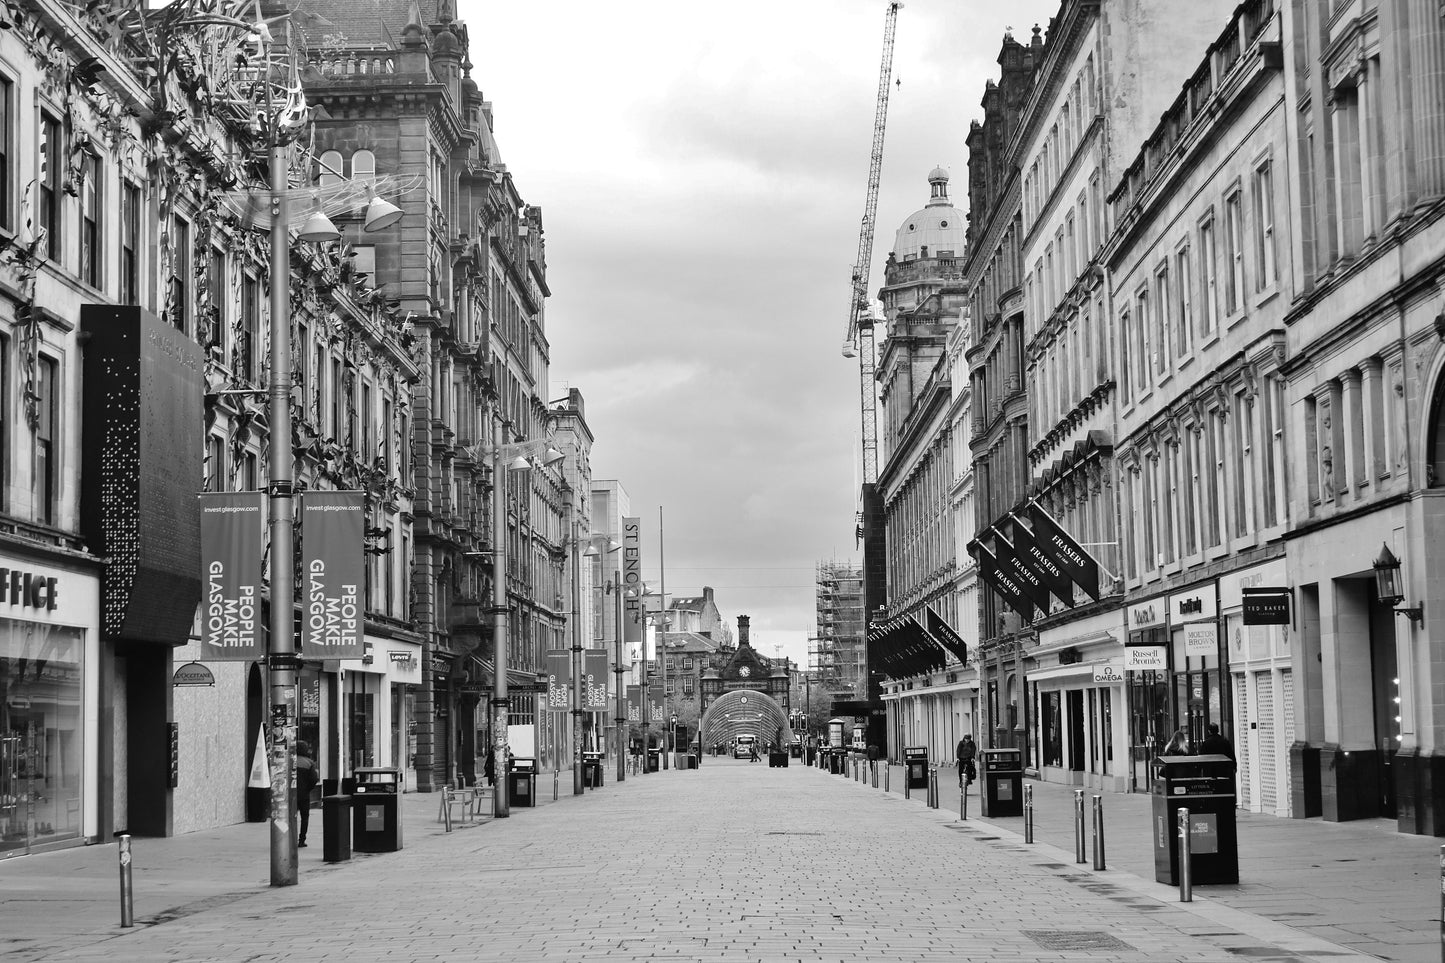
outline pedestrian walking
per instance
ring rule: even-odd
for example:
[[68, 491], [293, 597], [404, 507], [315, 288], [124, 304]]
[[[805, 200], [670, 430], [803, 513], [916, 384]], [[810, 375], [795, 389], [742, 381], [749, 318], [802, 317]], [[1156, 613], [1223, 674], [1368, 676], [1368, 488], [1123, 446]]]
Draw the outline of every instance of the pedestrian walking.
[[975, 761], [977, 753], [977, 747], [971, 734], [965, 734], [956, 747], [956, 758], [960, 788], [965, 788], [976, 779], [976, 768]]
[[496, 760], [494, 748], [489, 742], [484, 759], [483, 774], [487, 782], [488, 786], [495, 786], [495, 780]]
[[296, 744], [295, 770], [296, 790], [296, 802], [299, 814], [298, 847], [307, 847], [306, 838], [309, 826], [312, 793], [318, 781], [318, 771], [309, 744], [299, 740]]
[[1186, 755], [1190, 754], [1190, 746], [1187, 734], [1183, 728], [1178, 728], [1173, 734], [1163, 749], [1160, 754], [1168, 756]]
[[1221, 733], [1219, 725], [1211, 722], [1207, 727], [1207, 733], [1199, 748], [1200, 754], [1219, 754], [1227, 756], [1232, 760], [1235, 758], [1232, 744], [1228, 738]]

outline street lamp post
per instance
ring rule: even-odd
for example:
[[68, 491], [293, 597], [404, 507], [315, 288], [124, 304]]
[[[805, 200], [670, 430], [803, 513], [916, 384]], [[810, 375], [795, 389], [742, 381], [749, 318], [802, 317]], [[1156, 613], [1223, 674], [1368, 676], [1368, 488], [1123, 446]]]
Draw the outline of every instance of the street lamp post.
[[[505, 818], [511, 813], [506, 778], [509, 755], [507, 726], [510, 699], [507, 678], [508, 648], [508, 619], [505, 479], [508, 470], [532, 468], [528, 456], [541, 458], [543, 464], [553, 464], [564, 457], [544, 441], [531, 440], [508, 444], [503, 443], [503, 423], [497, 418], [492, 445], [475, 445], [465, 449], [474, 460], [488, 459], [492, 466], [491, 519], [491, 549], [493, 568], [491, 613], [493, 620], [493, 680], [491, 702], [492, 739], [495, 771], [501, 782], [501, 788], [493, 794], [494, 817]], [[508, 464], [504, 461], [509, 457], [516, 459]]]
[[616, 749], [617, 755], [617, 782], [624, 782], [626, 773], [627, 723], [624, 686], [624, 671], [622, 663], [622, 640], [623, 596], [621, 576], [621, 568], [616, 568], [611, 590], [614, 597], [614, 656]]

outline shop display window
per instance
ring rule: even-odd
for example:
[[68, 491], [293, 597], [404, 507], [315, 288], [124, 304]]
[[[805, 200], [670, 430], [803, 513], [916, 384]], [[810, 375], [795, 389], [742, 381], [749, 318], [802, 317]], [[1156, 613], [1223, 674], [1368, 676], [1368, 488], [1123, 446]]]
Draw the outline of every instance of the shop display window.
[[80, 836], [82, 829], [83, 726], [82, 722], [84, 630], [0, 618], [0, 857], [28, 852], [33, 845]]

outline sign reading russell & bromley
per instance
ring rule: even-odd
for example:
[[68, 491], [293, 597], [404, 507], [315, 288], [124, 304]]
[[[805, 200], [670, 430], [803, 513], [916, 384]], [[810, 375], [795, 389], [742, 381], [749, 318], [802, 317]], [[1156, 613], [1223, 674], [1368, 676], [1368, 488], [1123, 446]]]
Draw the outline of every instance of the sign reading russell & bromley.
[[303, 615], [300, 652], [303, 658], [336, 659], [359, 658], [365, 655], [363, 595], [365, 573], [364, 532], [364, 494], [358, 491], [305, 491], [298, 496], [302, 522]]
[[203, 493], [199, 495], [201, 508], [200, 529], [204, 586], [201, 641], [203, 659], [207, 661], [252, 661], [264, 656], [259, 584], [262, 567], [263, 495], [260, 491], [230, 493]]

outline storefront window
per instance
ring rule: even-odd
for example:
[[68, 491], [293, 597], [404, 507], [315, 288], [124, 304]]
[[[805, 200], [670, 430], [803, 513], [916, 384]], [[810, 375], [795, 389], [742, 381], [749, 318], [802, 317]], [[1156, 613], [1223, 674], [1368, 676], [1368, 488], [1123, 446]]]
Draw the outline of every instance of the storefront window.
[[1043, 692], [1043, 716], [1044, 730], [1043, 757], [1044, 765], [1062, 767], [1062, 728], [1061, 693], [1057, 690]]
[[27, 852], [31, 846], [81, 835], [83, 729], [81, 721], [83, 630], [0, 618], [0, 856]]

